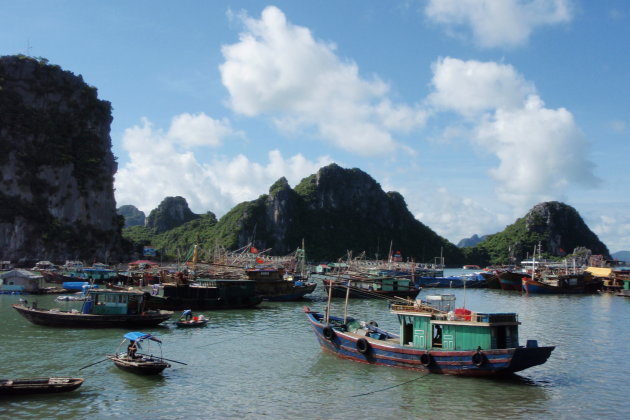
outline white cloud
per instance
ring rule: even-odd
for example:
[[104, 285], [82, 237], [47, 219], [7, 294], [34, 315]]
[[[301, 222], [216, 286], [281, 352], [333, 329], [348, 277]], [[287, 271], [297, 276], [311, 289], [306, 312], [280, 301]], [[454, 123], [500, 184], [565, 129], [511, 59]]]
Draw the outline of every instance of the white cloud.
[[426, 117], [425, 112], [417, 107], [393, 105], [387, 97], [389, 86], [377, 78], [367, 80], [361, 77], [356, 64], [336, 56], [334, 45], [315, 40], [308, 29], [288, 23], [284, 14], [278, 8], [270, 6], [263, 10], [260, 21], [246, 16], [241, 17], [246, 30], [240, 34], [240, 42], [222, 47], [225, 62], [220, 66], [222, 81], [230, 93], [229, 104], [234, 111], [249, 116], [266, 115], [271, 116], [279, 127], [287, 131], [293, 131], [315, 129], [317, 135], [343, 149], [366, 156], [392, 152], [398, 146], [393, 137], [393, 131], [406, 132], [423, 125]]
[[497, 232], [502, 230], [515, 220], [498, 213], [494, 204], [488, 208], [481, 203], [470, 197], [456, 197], [445, 188], [440, 188], [433, 190], [424, 187], [422, 195], [403, 193], [408, 203], [409, 208], [416, 218], [440, 235], [455, 244], [462, 240], [476, 234], [480, 236]]
[[173, 118], [168, 134], [169, 138], [180, 143], [185, 146], [189, 147], [200, 146], [219, 146], [225, 136], [240, 135], [240, 133], [235, 133], [232, 129], [228, 119], [216, 120], [201, 113], [194, 115], [184, 113]]
[[[212, 211], [219, 217], [240, 202], [257, 198], [261, 194], [267, 193], [269, 188], [278, 178], [285, 176], [292, 186], [332, 161], [329, 157], [324, 156], [315, 161], [310, 161], [299, 154], [286, 159], [276, 150], [269, 152], [267, 164], [253, 162], [243, 155], [232, 157], [216, 156], [207, 162], [200, 161], [189, 151], [176, 150], [187, 145], [197, 146], [199, 142], [191, 141], [181, 142], [179, 136], [172, 136], [173, 132], [188, 133], [189, 129], [182, 125], [190, 116], [178, 116], [173, 119], [171, 127], [166, 133], [162, 130], [154, 130], [150, 121], [144, 119], [141, 125], [126, 129], [123, 136], [123, 147], [129, 154], [129, 162], [117, 172], [115, 184], [118, 206], [131, 203], [147, 213], [156, 207], [166, 196], [183, 196], [193, 211], [199, 213]], [[193, 122], [191, 132], [195, 131]]]
[[536, 91], [532, 83], [525, 80], [512, 66], [490, 62], [481, 62], [473, 60], [465, 61], [458, 59], [447, 57], [440, 59], [432, 65], [434, 75], [431, 83], [435, 90], [428, 98], [428, 102], [437, 108], [454, 110], [465, 115], [473, 115], [480, 112], [497, 108], [512, 109], [522, 106], [524, 97]]
[[457, 36], [464, 36], [464, 34], [455, 32], [462, 26], [469, 26], [475, 41], [482, 47], [517, 46], [526, 43], [532, 32], [539, 26], [556, 24], [568, 22], [572, 19], [572, 13], [570, 0], [429, 0], [425, 12], [426, 16], [437, 23], [444, 24]]
[[596, 186], [599, 181], [593, 174], [594, 165], [589, 159], [588, 144], [569, 111], [563, 108], [554, 110], [545, 108], [543, 101], [535, 93], [535, 88], [510, 66], [490, 62], [466, 61], [444, 57], [433, 66], [435, 72], [433, 83], [435, 90], [429, 97], [429, 102], [435, 106], [460, 113], [476, 126], [471, 129], [471, 139], [480, 151], [492, 153], [499, 159], [499, 166], [489, 171], [498, 183], [497, 192], [500, 199], [511, 204], [516, 210], [525, 211], [538, 202], [550, 200], [562, 200], [569, 185], [588, 187]]
[[494, 115], [488, 117], [477, 127], [475, 142], [500, 158], [500, 166], [491, 170], [491, 174], [499, 183], [498, 194], [501, 199], [525, 210], [533, 204], [543, 201], [563, 199], [565, 191], [570, 184], [591, 187], [597, 185], [599, 181], [593, 174], [594, 165], [588, 158], [588, 145], [583, 135], [575, 123], [572, 114], [563, 108], [555, 110], [545, 108], [543, 102], [533, 94], [527, 100], [523, 108], [515, 110], [506, 110], [498, 109]]
[[627, 123], [626, 125], [625, 121], [619, 120], [613, 120], [608, 123], [609, 128], [613, 131], [617, 133], [623, 133], [625, 132], [627, 128]]

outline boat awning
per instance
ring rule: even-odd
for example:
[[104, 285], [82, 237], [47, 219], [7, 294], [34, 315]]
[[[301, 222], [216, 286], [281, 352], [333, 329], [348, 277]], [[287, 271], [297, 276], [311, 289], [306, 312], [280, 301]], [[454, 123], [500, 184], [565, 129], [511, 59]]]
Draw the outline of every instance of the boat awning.
[[610, 268], [596, 267], [588, 267], [585, 271], [590, 273], [595, 277], [609, 277], [612, 275], [612, 271], [614, 271]]
[[139, 342], [143, 340], [150, 340], [155, 341], [159, 343], [162, 343], [159, 339], [152, 335], [141, 332], [129, 332], [124, 335], [124, 339], [125, 338], [132, 341], [137, 341]]

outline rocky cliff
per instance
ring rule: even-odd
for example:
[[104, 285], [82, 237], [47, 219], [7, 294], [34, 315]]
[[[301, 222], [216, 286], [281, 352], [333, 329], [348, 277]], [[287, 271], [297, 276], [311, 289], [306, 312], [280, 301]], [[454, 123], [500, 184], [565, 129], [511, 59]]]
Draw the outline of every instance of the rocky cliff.
[[144, 226], [146, 218], [145, 213], [141, 211], [136, 207], [132, 205], [123, 205], [117, 209], [117, 213], [125, 219], [124, 227], [139, 226]]
[[606, 259], [610, 258], [609, 250], [589, 228], [575, 209], [568, 205], [558, 202], [546, 202], [535, 205], [523, 218], [518, 219], [503, 231], [488, 237], [469, 252], [479, 258], [484, 254], [486, 259], [476, 260], [480, 264], [517, 263], [534, 253], [534, 247], [540, 246], [544, 257], [564, 257], [573, 253], [603, 255]]
[[315, 174], [304, 179], [292, 190], [283, 177], [271, 187], [268, 195], [262, 196], [257, 200], [237, 206], [217, 223], [216, 230], [225, 232], [236, 229], [238, 234], [235, 242], [227, 245], [236, 248], [253, 241], [258, 248], [272, 248], [275, 255], [286, 254], [296, 249], [304, 238], [309, 258], [330, 259], [344, 257], [348, 251], [353, 251], [355, 256], [364, 250], [369, 258], [387, 258], [392, 243], [395, 250], [400, 250], [405, 258], [412, 258], [416, 261], [431, 262], [442, 253], [453, 263], [461, 261], [461, 253], [455, 246], [415, 219], [408, 209], [402, 196], [395, 192], [385, 193], [374, 179], [359, 169], [345, 169], [333, 164], [322, 168]]
[[81, 77], [55, 66], [47, 64], [46, 60], [20, 56], [3, 56], [0, 62], [0, 258], [25, 263], [40, 259], [62, 262], [66, 259], [115, 260], [121, 256], [121, 222], [117, 216], [114, 196], [113, 179], [117, 166], [111, 150], [110, 125], [112, 120], [110, 103], [99, 99], [95, 88], [87, 85]]
[[189, 208], [187, 202], [183, 197], [178, 196], [176, 197], [166, 197], [156, 209], [152, 210], [146, 220], [145, 225], [148, 228], [152, 229], [157, 233], [161, 233], [177, 227], [185, 223], [199, 218], [200, 216], [192, 212]]

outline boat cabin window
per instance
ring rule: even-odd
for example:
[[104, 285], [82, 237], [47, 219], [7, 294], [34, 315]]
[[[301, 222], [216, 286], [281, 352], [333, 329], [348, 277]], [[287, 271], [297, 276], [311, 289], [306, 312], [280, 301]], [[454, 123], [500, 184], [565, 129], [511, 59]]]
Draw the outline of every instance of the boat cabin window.
[[413, 317], [401, 315], [399, 315], [399, 320], [401, 327], [401, 344], [409, 344], [413, 342], [414, 330], [414, 326]]
[[435, 347], [442, 347], [442, 327], [443, 326], [434, 324], [432, 330], [432, 346]]

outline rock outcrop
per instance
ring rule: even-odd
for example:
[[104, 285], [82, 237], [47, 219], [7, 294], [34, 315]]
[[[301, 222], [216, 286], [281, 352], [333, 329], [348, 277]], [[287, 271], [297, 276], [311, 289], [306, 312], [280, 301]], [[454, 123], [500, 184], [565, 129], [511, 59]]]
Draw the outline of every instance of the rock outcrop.
[[227, 244], [228, 247], [237, 248], [252, 242], [260, 249], [271, 248], [275, 255], [287, 254], [299, 247], [304, 239], [309, 258], [320, 259], [334, 259], [346, 256], [348, 251], [354, 251], [355, 256], [364, 250], [369, 258], [387, 258], [391, 244], [407, 258], [422, 262], [432, 261], [442, 253], [454, 263], [462, 261], [461, 253], [456, 247], [414, 218], [407, 208], [404, 198], [397, 192], [385, 193], [374, 179], [359, 169], [344, 169], [334, 163], [320, 169], [317, 173], [302, 180], [293, 190], [282, 177], [271, 187], [269, 193], [256, 200], [238, 205], [217, 223], [217, 231], [225, 231], [227, 224], [238, 231], [237, 242]]
[[194, 213], [190, 210], [186, 200], [180, 196], [175, 197], [166, 197], [156, 209], [152, 210], [146, 220], [145, 225], [148, 228], [152, 229], [157, 233], [161, 233], [182, 225], [192, 220], [198, 219], [200, 216]]
[[110, 103], [97, 98], [97, 89], [87, 85], [81, 77], [55, 66], [47, 64], [46, 60], [20, 56], [3, 56], [0, 62], [0, 258], [25, 263], [40, 259], [62, 262], [66, 259], [115, 260], [121, 256], [121, 224], [116, 212], [113, 183], [117, 165], [111, 150], [110, 125], [112, 120]]
[[123, 216], [125, 220], [124, 226], [125, 228], [133, 226], [144, 226], [146, 218], [145, 213], [141, 211], [136, 207], [132, 205], [123, 205], [117, 209], [117, 214]]

